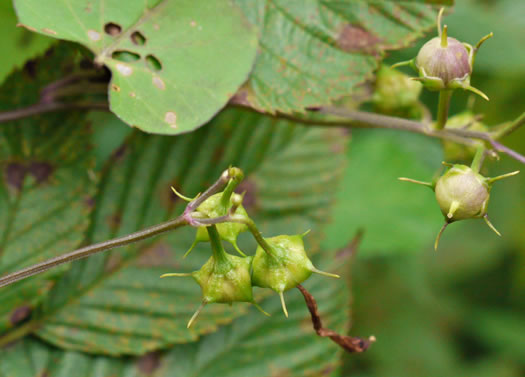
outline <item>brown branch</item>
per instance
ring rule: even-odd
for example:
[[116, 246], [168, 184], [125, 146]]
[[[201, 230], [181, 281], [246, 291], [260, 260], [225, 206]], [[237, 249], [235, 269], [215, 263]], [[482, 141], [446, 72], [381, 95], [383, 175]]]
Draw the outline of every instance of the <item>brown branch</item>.
[[372, 343], [376, 340], [374, 336], [370, 336], [368, 339], [343, 335], [339, 334], [332, 330], [323, 327], [320, 315], [319, 314], [316, 301], [309, 291], [300, 284], [297, 287], [304, 297], [307, 306], [311, 316], [313, 327], [317, 334], [322, 337], [328, 337], [347, 352], [352, 353], [356, 352], [358, 353], [366, 351]]
[[42, 102], [44, 103], [39, 103], [23, 108], [0, 113], [0, 123], [4, 123], [10, 121], [47, 113], [56, 111], [71, 110], [92, 110], [109, 111], [109, 107], [107, 103], [103, 102], [96, 102], [92, 103], [88, 102], [74, 102], [70, 103], [56, 102]]
[[[520, 116], [518, 119], [511, 123], [512, 125], [503, 132], [494, 136], [490, 133], [484, 132], [471, 131], [466, 129], [446, 129], [439, 130], [431, 128], [430, 125], [405, 119], [359, 111], [355, 111], [329, 107], [323, 107], [316, 110], [323, 113], [337, 116], [349, 119], [349, 122], [341, 122], [341, 127], [356, 128], [382, 128], [403, 130], [423, 134], [427, 136], [449, 140], [466, 145], [471, 145], [475, 144], [475, 140], [480, 140], [485, 142], [492, 147], [495, 151], [504, 153], [520, 162], [525, 164], [525, 156], [511, 149], [496, 141], [493, 137], [500, 137], [512, 132], [525, 123], [525, 115]], [[323, 126], [322, 121], [318, 125]]]

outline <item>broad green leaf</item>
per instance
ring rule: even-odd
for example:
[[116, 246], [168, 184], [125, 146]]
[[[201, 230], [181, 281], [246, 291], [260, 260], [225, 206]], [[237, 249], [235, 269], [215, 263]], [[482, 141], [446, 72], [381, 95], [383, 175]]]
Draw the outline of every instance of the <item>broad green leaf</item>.
[[[222, 114], [209, 125], [191, 135], [169, 138], [135, 133], [123, 147], [116, 152], [103, 177], [87, 243], [98, 242], [129, 233], [174, 217], [182, 212], [182, 203], [171, 193], [170, 185], [188, 195], [194, 195], [211, 184], [230, 163], [245, 170], [247, 178], [240, 190], [247, 190], [245, 201], [248, 212], [255, 217], [265, 234], [269, 236], [286, 233], [293, 234], [313, 229], [308, 238], [311, 253], [317, 251], [320, 239], [320, 228], [325, 222], [344, 162], [345, 138], [341, 131], [306, 128], [245, 111], [231, 110]], [[249, 305], [208, 305], [191, 331], [186, 328], [187, 321], [200, 303], [200, 290], [192, 279], [158, 279], [161, 274], [174, 271], [191, 271], [199, 268], [210, 255], [209, 246], [203, 243], [186, 260], [181, 257], [193, 241], [195, 229], [185, 228], [148, 242], [144, 242], [76, 263], [58, 284], [34, 322], [41, 324], [37, 335], [54, 344], [70, 349], [111, 354], [139, 354], [176, 343], [192, 341], [202, 334], [215, 330], [216, 326], [244, 313]], [[253, 254], [256, 247], [247, 233], [240, 245], [247, 253]]]
[[2, 49], [2, 59], [0, 59], [0, 85], [11, 71], [22, 66], [27, 60], [36, 56], [42, 53], [53, 43], [53, 39], [34, 34], [23, 28], [17, 27], [17, 19], [11, 1], [8, 0], [0, 2], [0, 45]]
[[330, 104], [333, 100], [351, 93], [357, 85], [370, 78], [384, 50], [403, 48], [422, 35], [423, 31], [435, 25], [436, 14], [433, 8], [423, 3], [448, 4], [452, 1], [407, 1], [387, 0], [383, 1], [363, 0], [330, 1], [312, 0], [280, 0], [252, 1], [238, 0], [237, 4], [242, 7], [250, 21], [259, 26], [260, 30], [259, 52], [253, 72], [238, 98], [258, 109], [271, 112], [286, 112], [301, 111], [308, 107]]
[[[263, 307], [273, 315], [269, 318], [252, 309], [248, 315], [236, 320], [230, 325], [222, 327], [215, 333], [202, 337], [198, 342], [176, 346], [164, 353], [153, 352], [136, 359], [116, 358], [101, 356], [91, 356], [73, 351], [61, 351], [30, 338], [25, 339], [0, 354], [0, 377], [81, 376], [87, 375], [106, 376], [195, 377], [253, 377], [274, 375], [292, 377], [314, 375], [334, 367], [341, 353], [335, 344], [326, 338], [318, 338], [313, 330], [303, 297], [296, 289], [286, 294], [290, 318], [284, 318], [278, 298], [274, 296], [262, 302]], [[306, 285], [317, 300], [324, 325], [344, 333], [347, 322], [349, 299], [345, 281], [313, 276]]]
[[[48, 114], [2, 124], [0, 130], [0, 276], [66, 252], [77, 247], [83, 239], [91, 210], [90, 198], [96, 189], [96, 178], [91, 170], [94, 162], [89, 151], [89, 130], [82, 114], [72, 112], [65, 114]], [[60, 67], [71, 65], [74, 58], [66, 47], [53, 51], [45, 60], [35, 62], [37, 75], [25, 69], [12, 74], [0, 89], [0, 111], [26, 106], [34, 102], [39, 87], [60, 73]], [[0, 290], [0, 333], [26, 319], [37, 304], [44, 299], [62, 268]]]
[[127, 0], [124, 6], [121, 0], [108, 0], [101, 2], [87, 2], [83, 0], [46, 1], [38, 0], [14, 0], [19, 19], [28, 29], [55, 37], [81, 43], [94, 52], [96, 62], [106, 65], [113, 72], [110, 87], [110, 108], [125, 122], [150, 133], [167, 134], [178, 134], [194, 130], [212, 118], [227, 102], [246, 78], [252, 67], [256, 52], [257, 40], [255, 31], [236, 6], [227, 0], [206, 1], [180, 0]]
[[343, 247], [358, 229], [364, 229], [365, 235], [360, 250], [360, 255], [367, 256], [397, 252], [409, 253], [418, 252], [423, 248], [432, 245], [435, 237], [444, 221], [432, 191], [426, 187], [399, 181], [397, 177], [406, 177], [429, 182], [441, 164], [441, 154], [439, 144], [420, 135], [404, 134], [383, 130], [354, 132], [352, 146], [348, 153], [349, 162], [343, 182], [337, 195], [337, 205], [334, 210], [334, 223], [327, 228], [327, 237], [324, 247]]

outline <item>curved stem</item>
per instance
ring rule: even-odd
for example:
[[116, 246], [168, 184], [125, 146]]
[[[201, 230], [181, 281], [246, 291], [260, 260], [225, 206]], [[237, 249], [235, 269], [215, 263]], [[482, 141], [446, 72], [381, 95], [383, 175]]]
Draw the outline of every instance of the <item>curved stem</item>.
[[452, 90], [441, 90], [439, 94], [438, 112], [437, 117], [437, 121], [435, 127], [437, 130], [441, 130], [445, 128], [446, 123], [448, 119], [448, 115], [449, 111], [450, 101], [452, 94]]
[[7, 275], [0, 278], [0, 287], [4, 287], [26, 278], [48, 270], [59, 265], [87, 257], [94, 254], [130, 244], [187, 225], [187, 221], [181, 216], [177, 218], [139, 231], [125, 236], [84, 247], [66, 254], [56, 257]]
[[249, 218], [243, 217], [229, 216], [228, 221], [232, 222], [241, 223], [246, 225], [258, 244], [265, 250], [265, 252], [272, 256], [275, 256], [272, 246], [264, 239], [261, 233], [256, 226], [255, 222]]

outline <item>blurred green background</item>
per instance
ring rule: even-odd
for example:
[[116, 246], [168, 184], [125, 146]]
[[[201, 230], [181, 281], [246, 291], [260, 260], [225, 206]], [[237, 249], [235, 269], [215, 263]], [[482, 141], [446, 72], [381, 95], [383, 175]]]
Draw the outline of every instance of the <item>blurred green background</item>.
[[[416, 377], [451, 376], [502, 377], [525, 376], [525, 173], [494, 186], [489, 207], [489, 215], [504, 237], [499, 238], [480, 220], [453, 223], [444, 234], [438, 252], [433, 251], [434, 238], [444, 221], [430, 189], [397, 181], [398, 176], [430, 181], [443, 159], [440, 142], [415, 135], [380, 130], [353, 132], [351, 146], [348, 152], [348, 167], [339, 195], [339, 202], [325, 240], [325, 247], [343, 247], [360, 227], [365, 230], [363, 241], [352, 265], [353, 315], [352, 335], [375, 335], [378, 340], [364, 355], [345, 355], [340, 376]], [[503, 0], [458, 0], [453, 10], [443, 21], [449, 26], [449, 36], [473, 44], [492, 30], [495, 36], [481, 48], [476, 60], [472, 84], [489, 95], [490, 103], [476, 98], [474, 112], [484, 114], [485, 124], [494, 125], [515, 118], [525, 110], [525, 1]], [[524, 168], [520, 163], [502, 155], [500, 161], [486, 164], [489, 176]], [[426, 40], [422, 39], [414, 48], [391, 54], [385, 61], [391, 63], [412, 58]], [[525, 153], [525, 128], [503, 141], [521, 153]], [[453, 95], [452, 115], [465, 109], [469, 94], [458, 92]], [[423, 100], [431, 110], [437, 107], [437, 93], [423, 92]]]

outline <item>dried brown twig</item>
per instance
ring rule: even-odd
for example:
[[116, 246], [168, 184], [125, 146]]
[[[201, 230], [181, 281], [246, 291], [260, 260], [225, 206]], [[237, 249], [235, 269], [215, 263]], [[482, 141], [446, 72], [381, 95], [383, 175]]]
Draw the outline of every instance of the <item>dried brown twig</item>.
[[366, 338], [355, 337], [342, 335], [332, 330], [323, 327], [320, 315], [319, 314], [316, 301], [309, 291], [300, 284], [297, 287], [304, 297], [309, 311], [310, 311], [313, 327], [317, 334], [322, 337], [328, 337], [347, 352], [352, 353], [356, 352], [358, 353], [366, 351], [373, 342], [377, 339], [373, 336]]

